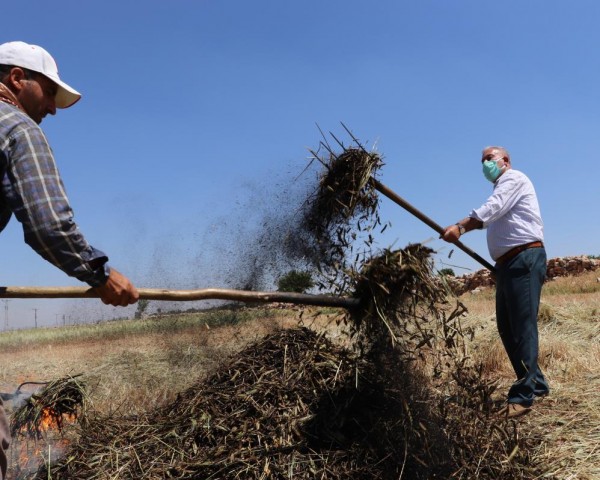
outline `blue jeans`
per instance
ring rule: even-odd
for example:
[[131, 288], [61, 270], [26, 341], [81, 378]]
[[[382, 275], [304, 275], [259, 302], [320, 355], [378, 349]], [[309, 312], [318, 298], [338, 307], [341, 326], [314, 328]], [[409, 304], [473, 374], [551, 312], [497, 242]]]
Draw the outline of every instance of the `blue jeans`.
[[535, 397], [548, 394], [549, 387], [538, 365], [538, 335], [537, 320], [542, 286], [546, 276], [546, 253], [544, 248], [532, 248], [523, 251], [504, 265], [497, 265], [496, 282], [496, 314], [498, 331], [509, 359], [516, 374], [517, 380], [511, 387], [508, 394], [508, 402], [531, 406]]

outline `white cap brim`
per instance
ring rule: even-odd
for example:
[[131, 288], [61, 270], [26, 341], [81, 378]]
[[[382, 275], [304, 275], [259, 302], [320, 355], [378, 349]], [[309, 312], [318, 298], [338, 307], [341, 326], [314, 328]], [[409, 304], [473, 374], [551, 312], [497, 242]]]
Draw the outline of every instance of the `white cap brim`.
[[43, 74], [48, 78], [54, 82], [58, 87], [57, 93], [55, 99], [56, 107], [62, 109], [67, 108], [73, 105], [81, 98], [81, 94], [77, 91], [61, 80], [57, 77], [51, 76], [47, 74]]

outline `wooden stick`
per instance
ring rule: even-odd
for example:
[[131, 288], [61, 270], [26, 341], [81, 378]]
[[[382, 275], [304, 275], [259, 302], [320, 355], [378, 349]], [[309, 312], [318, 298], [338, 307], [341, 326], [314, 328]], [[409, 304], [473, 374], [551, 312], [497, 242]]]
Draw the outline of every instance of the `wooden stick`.
[[[441, 235], [443, 234], [444, 229], [439, 225], [390, 189], [371, 176], [370, 180], [375, 188], [377, 190], [425, 223]], [[468, 247], [457, 240], [454, 244], [455, 245], [492, 272], [495, 272], [496, 268]]]
[[[137, 288], [141, 299], [167, 301], [190, 301], [211, 299], [266, 303], [275, 302], [321, 306], [337, 307], [351, 309], [358, 307], [360, 303], [359, 298], [353, 298], [305, 294], [289, 292], [267, 292], [209, 288], [210, 289], [182, 290], [159, 289]], [[41, 298], [45, 299], [54, 298], [99, 298], [98, 294], [93, 288], [85, 287], [41, 287], [31, 286], [25, 287], [9, 286], [0, 288], [0, 298]]]

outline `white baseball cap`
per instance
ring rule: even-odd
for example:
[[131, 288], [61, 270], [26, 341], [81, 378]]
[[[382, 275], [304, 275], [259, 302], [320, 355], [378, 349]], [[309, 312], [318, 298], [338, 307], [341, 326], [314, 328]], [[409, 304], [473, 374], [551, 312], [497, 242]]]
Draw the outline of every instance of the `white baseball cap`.
[[58, 88], [55, 100], [57, 108], [67, 108], [71, 106], [81, 98], [81, 94], [65, 83], [59, 78], [57, 65], [54, 59], [46, 50], [39, 46], [31, 45], [21, 41], [14, 41], [5, 43], [0, 45], [0, 65], [9, 65], [24, 68], [41, 74], [45, 76], [56, 84]]

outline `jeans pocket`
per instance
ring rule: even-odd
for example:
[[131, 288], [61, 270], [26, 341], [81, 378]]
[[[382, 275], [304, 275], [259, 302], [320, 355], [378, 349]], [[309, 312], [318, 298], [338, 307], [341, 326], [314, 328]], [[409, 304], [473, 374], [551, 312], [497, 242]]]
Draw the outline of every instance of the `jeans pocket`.
[[527, 254], [527, 249], [517, 255], [509, 264], [507, 270], [510, 278], [518, 278], [527, 275], [531, 272], [532, 263], [526, 254]]

